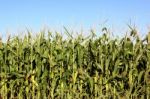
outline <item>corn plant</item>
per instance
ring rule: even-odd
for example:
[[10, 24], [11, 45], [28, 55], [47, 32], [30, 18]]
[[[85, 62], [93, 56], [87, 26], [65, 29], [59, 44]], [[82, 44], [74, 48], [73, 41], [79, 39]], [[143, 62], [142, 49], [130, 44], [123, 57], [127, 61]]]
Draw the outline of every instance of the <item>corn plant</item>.
[[113, 38], [109, 32], [107, 28], [103, 28], [102, 31], [103, 35], [99, 37], [95, 35], [98, 34], [91, 30], [91, 36], [86, 37], [81, 34], [75, 37], [65, 28], [65, 32], [68, 36], [67, 40], [62, 38], [64, 37], [57, 32], [53, 33], [50, 31], [41, 31], [41, 33], [33, 37], [31, 32], [28, 30], [28, 34], [21, 38], [17, 36], [8, 38], [7, 42], [3, 42], [0, 38], [0, 98], [5, 99], [9, 98], [30, 99], [73, 99], [75, 98], [98, 99], [149, 99], [150, 97], [150, 33], [148, 33], [144, 39], [140, 38], [136, 29], [130, 27], [130, 34], [120, 38]]

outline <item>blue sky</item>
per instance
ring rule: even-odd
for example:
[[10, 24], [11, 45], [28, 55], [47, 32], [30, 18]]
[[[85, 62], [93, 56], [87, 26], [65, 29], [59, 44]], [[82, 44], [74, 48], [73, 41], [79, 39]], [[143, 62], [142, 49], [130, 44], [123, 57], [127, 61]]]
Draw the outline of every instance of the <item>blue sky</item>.
[[11, 32], [14, 33], [19, 30], [22, 30], [26, 28], [31, 28], [36, 31], [46, 25], [50, 27], [50, 28], [57, 29], [59, 30], [63, 25], [69, 28], [71, 27], [73, 28], [77, 28], [77, 29], [82, 27], [85, 29], [89, 29], [92, 27], [96, 27], [98, 28], [102, 26], [108, 26], [108, 27], [120, 30], [120, 31], [127, 27], [127, 24], [135, 24], [139, 29], [142, 33], [148, 31], [148, 27], [150, 26], [150, 0], [1, 0], [0, 3], [0, 35], [4, 36], [7, 32]]

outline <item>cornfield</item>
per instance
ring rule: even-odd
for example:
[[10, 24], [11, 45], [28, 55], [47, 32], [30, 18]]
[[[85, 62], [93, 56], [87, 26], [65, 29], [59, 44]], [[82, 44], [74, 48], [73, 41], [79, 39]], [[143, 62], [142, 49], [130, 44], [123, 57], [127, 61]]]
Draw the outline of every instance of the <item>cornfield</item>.
[[16, 36], [12, 38], [8, 38], [7, 42], [0, 41], [0, 99], [150, 99], [150, 33], [147, 34], [144, 39], [141, 39], [135, 29], [131, 29], [129, 35], [125, 35], [124, 37], [116, 38], [111, 37], [107, 28], [102, 28], [102, 34], [99, 38], [93, 30], [91, 31], [91, 35], [86, 37], [81, 34], [74, 38], [65, 27], [65, 32], [68, 36], [68, 39], [63, 39], [62, 35], [58, 33], [53, 34], [52, 32], [48, 31], [47, 35], [43, 32], [33, 37], [30, 32], [22, 38]]

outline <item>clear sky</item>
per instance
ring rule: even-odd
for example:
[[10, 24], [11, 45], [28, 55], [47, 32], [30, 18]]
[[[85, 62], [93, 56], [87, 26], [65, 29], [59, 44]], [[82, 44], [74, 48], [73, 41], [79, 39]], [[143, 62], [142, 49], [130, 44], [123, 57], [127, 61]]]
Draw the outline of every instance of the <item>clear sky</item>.
[[26, 28], [31, 28], [34, 30], [38, 30], [44, 26], [44, 25], [48, 25], [51, 29], [52, 28], [56, 29], [62, 27], [63, 25], [67, 27], [78, 28], [82, 27], [85, 29], [90, 29], [90, 28], [95, 26], [97, 27], [106, 26], [106, 25], [112, 28], [120, 30], [126, 28], [129, 23], [131, 22], [132, 26], [134, 23], [143, 33], [148, 30], [148, 28], [150, 25], [150, 0], [1, 0], [0, 3], [0, 35], [5, 35], [6, 32], [13, 32]]

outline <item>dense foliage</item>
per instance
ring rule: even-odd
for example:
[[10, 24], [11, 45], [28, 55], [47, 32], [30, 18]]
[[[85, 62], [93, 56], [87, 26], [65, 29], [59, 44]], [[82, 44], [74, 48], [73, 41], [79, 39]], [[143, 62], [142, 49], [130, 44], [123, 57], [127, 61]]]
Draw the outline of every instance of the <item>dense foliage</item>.
[[4, 99], [8, 98], [35, 99], [46, 99], [44, 98], [53, 99], [78, 99], [76, 98], [83, 99], [94, 98], [99, 99], [103, 98], [110, 99], [137, 99], [139, 98], [146, 99], [150, 98], [150, 33], [143, 39], [138, 36], [136, 30], [132, 29], [129, 36], [125, 36], [121, 38], [111, 38], [106, 28], [102, 30], [104, 32], [102, 36], [97, 37], [93, 31], [91, 31], [91, 36], [85, 37], [81, 35], [75, 38], [72, 37], [66, 29], [66, 33], [68, 34], [68, 39], [63, 39], [62, 36], [57, 33], [55, 35], [50, 32], [45, 37], [45, 33], [41, 33], [35, 37], [32, 37], [30, 33], [22, 38], [16, 36], [13, 38], [8, 38], [7, 42], [0, 41], [0, 98]]

